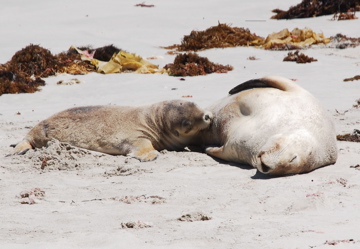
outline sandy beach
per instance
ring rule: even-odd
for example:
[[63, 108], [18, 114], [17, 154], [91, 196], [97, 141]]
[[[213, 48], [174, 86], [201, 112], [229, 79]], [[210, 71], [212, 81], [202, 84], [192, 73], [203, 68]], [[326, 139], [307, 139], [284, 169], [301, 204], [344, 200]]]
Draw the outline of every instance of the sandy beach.
[[[218, 160], [198, 151], [161, 151], [159, 158], [154, 161], [142, 163], [135, 159], [122, 156], [113, 156], [78, 148], [53, 140], [48, 147], [30, 151], [24, 155], [4, 157], [12, 151], [10, 145], [19, 142], [34, 125], [53, 114], [67, 108], [86, 105], [142, 105], [168, 99], [188, 99], [205, 108], [226, 95], [231, 88], [250, 79], [271, 75], [279, 75], [292, 79], [317, 97], [333, 118], [338, 134], [352, 133], [356, 129], [360, 129], [360, 80], [346, 82], [342, 80], [360, 74], [360, 47], [340, 49], [330, 46], [314, 46], [301, 52], [317, 59], [315, 63], [299, 64], [282, 61], [289, 51], [272, 51], [250, 47], [241, 47], [205, 50], [197, 53], [214, 62], [233, 66], [234, 70], [227, 73], [188, 77], [184, 80], [164, 74], [136, 74], [130, 73], [73, 75], [61, 74], [44, 79], [47, 84], [40, 91], [30, 94], [3, 94], [0, 98], [0, 248], [7, 248], [249, 248], [360, 248], [359, 224], [360, 174], [360, 143], [338, 141], [339, 156], [336, 164], [318, 169], [310, 173], [281, 177], [271, 177], [258, 173], [253, 167]], [[276, 8], [287, 9], [301, 1], [265, 1], [255, 0], [248, 4], [229, 1], [173, 1], [157, 0], [145, 2], [155, 7], [136, 7], [137, 1], [89, 1], [85, 2], [64, 0], [53, 2], [38, 0], [34, 2], [17, 0], [2, 2], [1, 17], [0, 63], [8, 62], [14, 53], [30, 44], [38, 44], [55, 54], [66, 50], [72, 45], [91, 45], [95, 47], [111, 44], [145, 57], [158, 56], [150, 62], [163, 67], [176, 58], [161, 47], [180, 43], [183, 36], [194, 30], [203, 30], [221, 22], [248, 29], [262, 37], [285, 28], [308, 27], [329, 37], [341, 33], [350, 37], [360, 37], [360, 19], [344, 21], [331, 21], [332, 16], [286, 20], [273, 20], [271, 10]], [[57, 81], [77, 78], [81, 83], [72, 85], [58, 85]]]

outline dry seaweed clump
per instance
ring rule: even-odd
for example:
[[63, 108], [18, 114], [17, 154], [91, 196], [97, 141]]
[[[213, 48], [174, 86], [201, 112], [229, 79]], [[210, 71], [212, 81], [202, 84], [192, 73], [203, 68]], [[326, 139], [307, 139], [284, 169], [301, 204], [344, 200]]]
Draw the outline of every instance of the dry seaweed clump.
[[330, 20], [335, 20], [339, 21], [344, 20], [348, 20], [359, 19], [356, 16], [355, 11], [352, 12], [348, 11], [350, 12], [342, 13], [335, 13], [332, 19]]
[[229, 71], [233, 70], [233, 66], [227, 65], [226, 66], [219, 64], [215, 64], [211, 62], [205, 57], [201, 57], [195, 53], [185, 53], [183, 54], [178, 54], [175, 58], [173, 64], [168, 64], [164, 67], [168, 72], [169, 76], [193, 76], [204, 75], [212, 73], [226, 73]]
[[355, 75], [355, 76], [350, 78], [346, 78], [343, 80], [344, 82], [349, 81], [360, 80], [360, 75]]
[[340, 49], [344, 49], [350, 47], [354, 48], [360, 45], [360, 38], [356, 38], [348, 37], [347, 36], [340, 33], [339, 33], [334, 36], [330, 37], [331, 43], [332, 44], [334, 44], [336, 48]]
[[212, 26], [204, 31], [191, 31], [190, 35], [186, 35], [184, 36], [180, 45], [175, 45], [164, 48], [169, 49], [175, 49], [178, 51], [196, 51], [213, 48], [221, 48], [241, 46], [250, 46], [259, 45], [263, 43], [263, 38], [251, 33], [248, 29], [236, 27], [230, 27], [229, 25], [220, 23], [216, 26]]
[[131, 72], [144, 74], [149, 73], [164, 73], [165, 70], [159, 70], [157, 65], [151, 63], [142, 57], [135, 54], [124, 51], [110, 45], [110, 47], [99, 48], [94, 50], [87, 48], [80, 48], [72, 46], [80, 55], [82, 60], [87, 62], [95, 66], [96, 72], [101, 73], [107, 74], [112, 73], [125, 73]]
[[318, 60], [311, 57], [309, 57], [302, 53], [299, 53], [298, 49], [297, 51], [293, 52], [295, 53], [289, 52], [288, 55], [282, 60], [285, 61], [293, 61], [297, 63], [310, 63]]
[[[38, 45], [31, 44], [15, 53], [11, 60], [0, 66], [0, 95], [7, 93], [32, 93], [39, 90], [39, 86], [45, 86], [45, 81], [41, 79], [60, 73], [65, 73], [75, 75], [81, 75], [96, 71], [96, 66], [87, 61], [82, 60], [83, 54], [79, 54], [77, 50], [71, 47], [68, 51], [63, 52], [53, 56], [50, 51]], [[87, 52], [89, 57], [104, 61], [109, 61], [113, 56], [113, 55], [122, 50], [112, 45], [109, 45], [94, 49], [90, 47], [81, 47], [81, 49]]]
[[50, 51], [39, 46], [32, 44], [15, 53], [9, 62], [0, 65], [0, 95], [7, 93], [32, 93], [39, 90], [39, 86], [44, 86], [45, 82], [39, 77], [46, 77], [54, 74], [54, 71], [51, 69], [55, 63], [55, 57], [50, 52]]
[[212, 219], [211, 217], [201, 212], [191, 212], [191, 213], [183, 215], [179, 218], [177, 220], [184, 222], [188, 222], [203, 221], [207, 221]]
[[80, 55], [73, 49], [71, 47], [68, 51], [60, 53], [56, 55], [57, 60], [56, 73], [65, 73], [73, 75], [83, 75], [91, 72], [95, 72], [96, 71], [95, 66], [94, 66], [87, 62], [82, 61]]
[[29, 76], [33, 75], [36, 77], [47, 77], [55, 74], [54, 68], [56, 64], [56, 58], [52, 55], [50, 51], [37, 45], [31, 44], [23, 49], [15, 53], [15, 54], [12, 58], [8, 64], [8, 70], [16, 73], [20, 73], [23, 75], [29, 75]]
[[324, 45], [330, 42], [330, 38], [326, 38], [322, 33], [315, 33], [312, 29], [308, 28], [301, 29], [295, 28], [290, 32], [287, 28], [280, 31], [269, 34], [265, 40], [263, 45], [261, 47], [265, 49], [274, 50], [292, 50], [305, 48], [314, 45]]
[[32, 93], [39, 90], [39, 87], [45, 85], [45, 81], [38, 77], [25, 77], [18, 74], [15, 74], [10, 71], [6, 69], [4, 69], [0, 64], [0, 96], [7, 93], [11, 94], [18, 93]]
[[[57, 71], [59, 73], [66, 73], [74, 75], [81, 75], [86, 74], [92, 72], [96, 72], [96, 66], [92, 64], [88, 61], [83, 59], [84, 56], [93, 59], [104, 61], [110, 61], [114, 54], [115, 54], [122, 50], [118, 48], [111, 44], [101, 47], [95, 49], [90, 46], [84, 46], [76, 48], [72, 46], [65, 52], [61, 53], [56, 56], [58, 59], [60, 65]], [[83, 54], [79, 53], [79, 49], [84, 52]]]
[[30, 44], [14, 54], [11, 60], [4, 64], [0, 65], [0, 95], [8, 93], [32, 93], [39, 90], [39, 86], [44, 86], [46, 82], [42, 79], [59, 73], [82, 74], [95, 71], [95, 67], [87, 62], [82, 62], [80, 56], [76, 52], [70, 50], [66, 52], [56, 55], [52, 55], [50, 51], [38, 45]]
[[[301, 29], [295, 28], [290, 32], [287, 28], [280, 31], [269, 34], [265, 39], [254, 34], [253, 34], [247, 29], [235, 27], [231, 27], [228, 25], [219, 23], [218, 26], [214, 26], [209, 28], [204, 31], [192, 31], [190, 35], [184, 36], [181, 44], [164, 47], [166, 49], [170, 49], [178, 51], [196, 51], [214, 48], [220, 48], [242, 46], [252, 46], [265, 49], [274, 50], [291, 50], [300, 49], [314, 45], [324, 45], [330, 42], [330, 39], [325, 37], [322, 33], [317, 33], [308, 28]], [[174, 51], [170, 51], [169, 54], [174, 54]]]
[[274, 9], [273, 12], [277, 14], [271, 17], [273, 19], [288, 19], [303, 18], [314, 17], [339, 13], [345, 13], [355, 11], [360, 11], [360, 0], [348, 0], [344, 1], [334, 0], [303, 0], [300, 4], [290, 7], [288, 11], [278, 9]]
[[352, 134], [337, 135], [337, 140], [342, 141], [356, 142], [360, 142], [360, 130], [356, 129], [355, 129]]

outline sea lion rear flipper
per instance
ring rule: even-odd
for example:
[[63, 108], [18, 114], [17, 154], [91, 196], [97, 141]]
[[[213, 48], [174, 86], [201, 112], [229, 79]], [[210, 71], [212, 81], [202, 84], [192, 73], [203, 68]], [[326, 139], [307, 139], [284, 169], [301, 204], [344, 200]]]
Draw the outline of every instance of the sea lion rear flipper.
[[[12, 153], [8, 155], [5, 156], [18, 155], [24, 155], [28, 150], [33, 149], [33, 147], [30, 143], [29, 141], [25, 140], [22, 141], [16, 145]], [[13, 147], [15, 146], [11, 145], [9, 146]]]
[[268, 76], [266, 77], [257, 79], [253, 79], [240, 84], [229, 91], [230, 95], [238, 93], [242, 91], [243, 91], [255, 88], [264, 88], [269, 87], [278, 89], [284, 91], [289, 91], [302, 89], [300, 87], [296, 85], [293, 81], [289, 80], [289, 79], [278, 76]]
[[238, 85], [229, 91], [229, 93], [230, 95], [238, 93], [242, 91], [243, 91], [255, 88], [259, 88], [272, 87], [266, 83], [267, 82], [261, 79], [253, 79], [248, 81], [247, 81]]

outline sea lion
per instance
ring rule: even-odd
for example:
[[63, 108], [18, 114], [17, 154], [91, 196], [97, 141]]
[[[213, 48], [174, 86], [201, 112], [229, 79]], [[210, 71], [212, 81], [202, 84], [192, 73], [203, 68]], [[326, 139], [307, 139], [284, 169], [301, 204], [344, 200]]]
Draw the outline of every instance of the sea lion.
[[47, 142], [54, 139], [82, 148], [114, 155], [125, 155], [134, 157], [142, 161], [148, 161], [156, 159], [159, 150], [179, 150], [184, 148], [195, 134], [202, 130], [208, 128], [212, 119], [212, 114], [199, 108], [195, 103], [187, 101], [177, 100], [170, 100], [149, 105], [136, 107], [124, 106], [89, 106], [72, 108], [58, 113], [41, 122], [31, 129], [22, 142], [16, 145], [14, 150], [14, 154], [24, 153], [29, 149], [46, 146]]
[[264, 174], [281, 175], [308, 172], [319, 167], [336, 163], [337, 157], [336, 135], [333, 123], [326, 110], [322, 107], [317, 99], [307, 91], [290, 80], [282, 77], [273, 76], [251, 80], [239, 85], [231, 90], [228, 96], [222, 99], [207, 109], [213, 113], [214, 118], [211, 130], [202, 131], [198, 138], [206, 145], [216, 145], [220, 147], [207, 147], [206, 154], [228, 161], [250, 164]]

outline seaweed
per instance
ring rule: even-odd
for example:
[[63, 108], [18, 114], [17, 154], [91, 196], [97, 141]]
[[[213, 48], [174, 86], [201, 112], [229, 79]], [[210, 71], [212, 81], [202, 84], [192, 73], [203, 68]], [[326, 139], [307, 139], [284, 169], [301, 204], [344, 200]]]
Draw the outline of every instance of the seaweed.
[[[90, 72], [96, 72], [96, 67], [89, 62], [81, 60], [81, 55], [72, 47], [67, 51], [54, 55], [48, 50], [38, 45], [30, 44], [14, 54], [10, 61], [0, 66], [0, 95], [8, 93], [32, 93], [40, 90], [39, 86], [45, 86], [45, 81], [41, 79], [60, 73], [66, 73], [74, 75], [79, 75], [86, 74]], [[122, 50], [112, 45], [109, 45], [95, 49], [88, 46], [80, 47], [82, 49], [94, 54], [94, 58], [104, 61], [109, 61], [113, 55]]]
[[55, 69], [57, 74], [58, 73], [65, 73], [75, 75], [81, 75], [96, 71], [96, 67], [88, 62], [84, 61], [81, 60], [81, 56], [77, 53], [75, 49], [70, 48], [68, 51], [60, 53], [56, 55], [57, 60], [57, 64]]
[[317, 33], [312, 30], [308, 28], [301, 29], [295, 28], [291, 31], [285, 28], [283, 30], [269, 34], [266, 38], [263, 45], [261, 47], [265, 49], [274, 50], [292, 50], [305, 48], [314, 45], [319, 45], [323, 44], [324, 45], [330, 42], [330, 39], [325, 37], [322, 33]]
[[360, 142], [360, 130], [356, 129], [355, 128], [352, 134], [351, 134], [337, 135], [337, 140], [342, 141], [356, 142]]
[[7, 93], [32, 93], [39, 90], [39, 86], [44, 86], [45, 82], [39, 77], [47, 77], [55, 74], [54, 66], [56, 65], [56, 59], [49, 50], [43, 48], [38, 45], [29, 44], [30, 45], [15, 53], [10, 61], [0, 66], [0, 95]]
[[339, 21], [344, 20], [348, 20], [359, 19], [355, 16], [355, 12], [347, 12], [345, 13], [335, 13], [332, 19], [330, 20], [335, 20]]
[[[180, 51], [199, 51], [212, 48], [221, 48], [241, 46], [251, 46], [271, 50], [290, 50], [301, 49], [316, 44], [326, 44], [330, 42], [330, 39], [325, 37], [322, 33], [316, 33], [308, 28], [301, 29], [295, 28], [290, 32], [287, 28], [280, 31], [269, 34], [265, 39], [250, 32], [248, 29], [235, 27], [230, 27], [229, 25], [220, 23], [216, 26], [211, 27], [203, 31], [192, 31], [189, 35], [185, 35], [180, 45], [176, 44], [162, 48]], [[175, 54], [177, 53], [171, 50], [168, 54]]]
[[285, 61], [295, 61], [297, 63], [310, 63], [318, 60], [311, 57], [309, 57], [302, 53], [299, 53], [298, 49], [297, 51], [293, 52], [295, 53], [289, 52], [288, 55], [282, 60]]
[[9, 70], [15, 73], [20, 73], [24, 75], [29, 75], [29, 76], [33, 75], [36, 77], [47, 77], [55, 74], [54, 68], [56, 64], [56, 57], [52, 55], [50, 51], [37, 45], [30, 44], [30, 45], [15, 53], [8, 64], [8, 70]]
[[24, 77], [21, 75], [12, 73], [12, 72], [8, 70], [4, 70], [0, 69], [0, 96], [3, 94], [8, 93], [12, 94], [17, 93], [32, 93], [39, 90], [39, 86], [43, 86], [45, 85], [45, 81], [38, 77]]
[[110, 61], [113, 55], [118, 53], [122, 50], [118, 48], [111, 44], [112, 45], [109, 45], [97, 48], [95, 50], [94, 58], [103, 61]]
[[355, 75], [355, 76], [350, 78], [346, 78], [343, 80], [344, 82], [349, 81], [360, 80], [360, 75]]
[[340, 33], [330, 37], [331, 42], [336, 44], [336, 48], [343, 49], [350, 47], [354, 48], [360, 45], [360, 38], [347, 37], [347, 36]]
[[215, 64], [211, 62], [205, 57], [201, 57], [195, 53], [183, 53], [185, 54], [180, 54], [175, 57], [174, 63], [168, 64], [164, 67], [168, 72], [169, 76], [193, 76], [204, 75], [214, 73], [226, 73], [229, 71], [233, 70], [233, 67], [229, 65], [224, 66], [220, 64]]
[[155, 7], [155, 5], [151, 4], [145, 4], [145, 2], [141, 2], [143, 3], [140, 3], [133, 6], [140, 7], [149, 7], [147, 8]]
[[273, 9], [275, 10], [271, 11], [277, 14], [271, 17], [273, 19], [287, 19], [304, 18], [315, 17], [325, 15], [358, 11], [360, 10], [360, 0], [304, 0], [296, 6], [292, 6], [286, 11], [278, 9]]
[[241, 46], [250, 46], [259, 45], [263, 43], [263, 38], [251, 33], [248, 29], [236, 27], [232, 27], [226, 24], [217, 23], [219, 24], [217, 26], [213, 26], [209, 28], [204, 31], [191, 31], [190, 35], [186, 35], [184, 36], [180, 45], [175, 44], [164, 48], [169, 49], [175, 49], [179, 51], [198, 51], [206, 49], [215, 48], [221, 48]]

